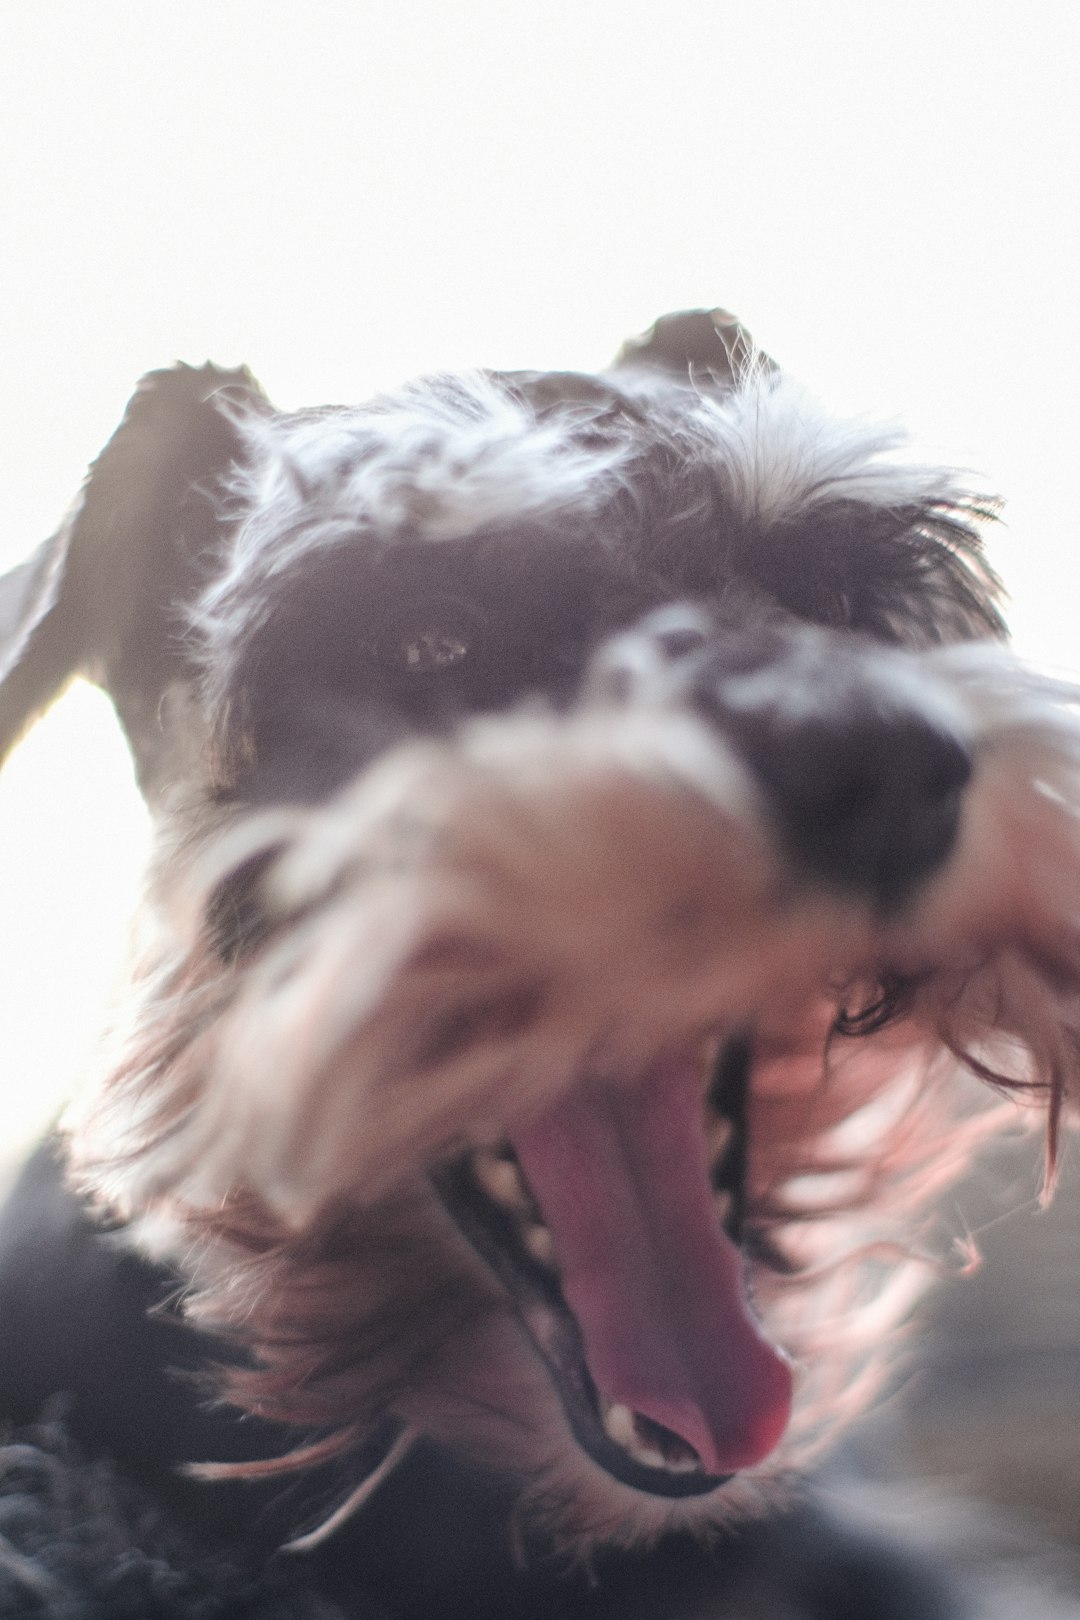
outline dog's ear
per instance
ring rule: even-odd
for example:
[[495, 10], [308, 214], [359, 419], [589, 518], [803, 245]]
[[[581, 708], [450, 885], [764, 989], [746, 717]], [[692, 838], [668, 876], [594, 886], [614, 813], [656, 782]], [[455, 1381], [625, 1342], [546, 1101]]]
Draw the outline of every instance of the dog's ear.
[[662, 371], [696, 386], [728, 388], [737, 386], [749, 373], [776, 370], [775, 363], [754, 345], [750, 334], [734, 315], [721, 308], [675, 312], [661, 316], [645, 334], [628, 339], [621, 347], [614, 361], [614, 369], [645, 368]]
[[84, 675], [109, 691], [131, 743], [141, 784], [150, 795], [166, 788], [162, 706], [169, 688], [190, 683], [193, 671], [185, 645], [184, 607], [197, 591], [219, 542], [218, 502], [222, 476], [241, 451], [237, 414], [269, 409], [264, 396], [247, 370], [225, 370], [209, 365], [154, 372], [141, 381], [121, 424], [92, 467], [72, 512], [55, 536], [0, 581], [0, 759], [74, 674]]

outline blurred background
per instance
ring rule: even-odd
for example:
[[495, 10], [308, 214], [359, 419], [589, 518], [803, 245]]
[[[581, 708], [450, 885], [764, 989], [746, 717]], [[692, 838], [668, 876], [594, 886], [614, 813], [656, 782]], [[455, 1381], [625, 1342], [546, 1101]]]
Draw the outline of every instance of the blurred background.
[[[1075, 0], [733, 0], [546, 0], [185, 0], [182, 6], [131, 0], [0, 0], [0, 446], [0, 565], [8, 566], [55, 526], [141, 372], [177, 359], [248, 363], [281, 406], [360, 398], [417, 371], [469, 365], [595, 367], [664, 309], [722, 302], [739, 313], [768, 351], [839, 409], [904, 419], [930, 453], [968, 467], [1010, 503], [994, 555], [1012, 590], [1015, 632], [1026, 654], [1061, 669], [1080, 668], [1075, 458], [1080, 441], [1079, 8]], [[145, 829], [122, 746], [100, 696], [75, 689], [11, 762], [0, 793], [0, 1116], [8, 1165], [58, 1103], [101, 1020], [145, 848]], [[1080, 1482], [1080, 1274], [1070, 1236], [1080, 1222], [1071, 1180], [1057, 1215], [1032, 1219], [1036, 1166], [1025, 1157], [1000, 1167], [972, 1218], [993, 1254], [964, 1307], [943, 1306], [937, 1388], [994, 1391], [971, 1419], [967, 1453], [984, 1491], [1044, 1509], [1066, 1502], [1073, 1537]], [[908, 1425], [926, 1468], [956, 1459], [961, 1410], [954, 1397]], [[1035, 1358], [1041, 1417], [1000, 1403]], [[1006, 1358], [974, 1376], [971, 1345]], [[1053, 1436], [1056, 1473], [1032, 1483]]]

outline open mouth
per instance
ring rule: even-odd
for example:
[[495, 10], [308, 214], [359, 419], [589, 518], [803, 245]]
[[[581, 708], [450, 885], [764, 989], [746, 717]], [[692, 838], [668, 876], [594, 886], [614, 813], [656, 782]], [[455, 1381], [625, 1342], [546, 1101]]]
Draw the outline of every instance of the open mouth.
[[[502, 1147], [475, 1149], [437, 1172], [438, 1189], [459, 1226], [501, 1280], [547, 1368], [576, 1441], [601, 1468], [623, 1484], [648, 1494], [674, 1498], [705, 1494], [770, 1453], [787, 1425], [791, 1398], [791, 1368], [765, 1337], [749, 1305], [740, 1242], [745, 1199], [746, 1093], [750, 1064], [746, 1042], [731, 1040], [720, 1053], [668, 1056], [630, 1086], [586, 1083], [518, 1131]], [[713, 1076], [706, 1103], [706, 1062]]]

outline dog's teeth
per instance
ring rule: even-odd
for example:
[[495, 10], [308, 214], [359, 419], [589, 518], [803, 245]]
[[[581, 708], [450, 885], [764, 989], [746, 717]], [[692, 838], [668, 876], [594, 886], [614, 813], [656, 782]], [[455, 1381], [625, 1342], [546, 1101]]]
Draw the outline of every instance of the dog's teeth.
[[710, 1157], [714, 1162], [723, 1157], [730, 1147], [735, 1128], [732, 1120], [717, 1113], [709, 1119], [706, 1129], [706, 1138]]
[[675, 1435], [671, 1437], [673, 1443], [668, 1453], [648, 1441], [641, 1433], [641, 1420], [631, 1408], [623, 1404], [603, 1402], [602, 1420], [606, 1432], [611, 1439], [643, 1466], [674, 1472], [691, 1472], [699, 1470], [700, 1464], [696, 1454], [688, 1447], [678, 1447]]
[[629, 1407], [621, 1404], [611, 1404], [606, 1406], [603, 1415], [603, 1425], [609, 1437], [626, 1450], [636, 1453], [639, 1447], [635, 1426], [635, 1415]]
[[549, 1230], [541, 1224], [535, 1223], [527, 1226], [522, 1233], [522, 1240], [525, 1248], [531, 1257], [547, 1269], [556, 1270], [557, 1260], [554, 1241]]
[[491, 1202], [513, 1218], [517, 1239], [527, 1254], [546, 1270], [557, 1273], [558, 1267], [554, 1241], [550, 1232], [540, 1218], [539, 1211], [525, 1183], [516, 1159], [506, 1156], [504, 1149], [483, 1147], [473, 1150], [470, 1163], [475, 1184]]
[[483, 1191], [495, 1204], [517, 1215], [531, 1214], [531, 1204], [516, 1163], [500, 1156], [494, 1152], [486, 1150], [473, 1155], [473, 1172], [476, 1180]]
[[714, 1196], [714, 1207], [720, 1223], [724, 1226], [730, 1219], [733, 1212], [734, 1199], [731, 1191], [721, 1191]]
[[650, 1466], [662, 1467], [672, 1473], [697, 1473], [702, 1472], [700, 1462], [696, 1455], [690, 1451], [680, 1455], [668, 1455], [653, 1451], [651, 1447], [643, 1447], [643, 1451], [659, 1459]]

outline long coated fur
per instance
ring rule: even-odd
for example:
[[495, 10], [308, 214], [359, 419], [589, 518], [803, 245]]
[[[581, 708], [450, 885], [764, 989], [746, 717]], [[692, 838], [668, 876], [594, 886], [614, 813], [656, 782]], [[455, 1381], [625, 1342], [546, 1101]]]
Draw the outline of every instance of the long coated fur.
[[[723, 321], [687, 317], [683, 374], [658, 339], [628, 350], [610, 374], [438, 376], [359, 408], [275, 414], [245, 373], [175, 372], [148, 380], [61, 538], [9, 587], [19, 625], [7, 667], [11, 734], [78, 667], [110, 686], [160, 826], [131, 992], [97, 1076], [66, 1122], [69, 1175], [83, 1196], [145, 1253], [179, 1272], [187, 1318], [232, 1349], [219, 1386], [240, 1408], [291, 1428], [281, 1456], [228, 1464], [191, 1456], [207, 1476], [301, 1472], [334, 1456], [366, 1459], [341, 1507], [354, 1512], [415, 1444], [432, 1440], [513, 1485], [518, 1522], [577, 1557], [686, 1530], [702, 1537], [771, 1502], [889, 1375], [914, 1299], [949, 1260], [933, 1214], [983, 1138], [1018, 1116], [1048, 1119], [1051, 1176], [1060, 1115], [1077, 1086], [1080, 967], [1080, 729], [1077, 691], [1023, 666], [1003, 644], [1000, 591], [981, 544], [996, 507], [956, 473], [910, 461], [895, 430], [834, 420]], [[590, 1130], [623, 1142], [629, 1165], [657, 1162], [662, 1204], [711, 1181], [719, 1248], [703, 1237], [684, 1284], [733, 1264], [743, 1279], [699, 1310], [730, 1313], [734, 1349], [716, 1348], [721, 1391], [698, 1392], [704, 1327], [670, 1350], [688, 1385], [663, 1372], [635, 1412], [617, 1387], [669, 1350], [662, 1327], [643, 1328], [649, 1351], [621, 1347], [608, 1294], [633, 1254], [592, 1282], [574, 1203], [590, 1196], [580, 1170], [543, 1170], [552, 1144]], [[92, 591], [89, 629], [70, 635], [94, 549], [134, 548], [138, 618]], [[642, 1260], [643, 1312], [665, 1267]], [[666, 1130], [684, 1159], [661, 1163]]]

